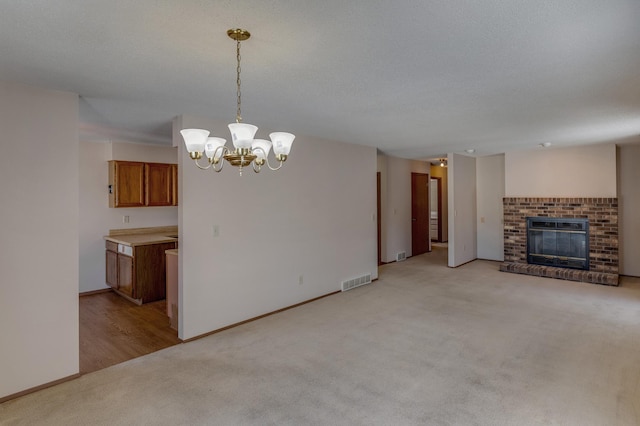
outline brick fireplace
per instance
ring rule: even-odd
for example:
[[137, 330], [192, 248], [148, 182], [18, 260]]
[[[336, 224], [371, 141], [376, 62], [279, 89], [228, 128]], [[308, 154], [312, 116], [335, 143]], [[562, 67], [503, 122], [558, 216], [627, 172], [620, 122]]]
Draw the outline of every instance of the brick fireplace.
[[[500, 267], [500, 271], [601, 284], [618, 286], [618, 198], [514, 198], [508, 197], [503, 199], [504, 217], [504, 261]], [[527, 260], [527, 217], [572, 218], [587, 218], [589, 223], [589, 270], [580, 270], [529, 264]]]

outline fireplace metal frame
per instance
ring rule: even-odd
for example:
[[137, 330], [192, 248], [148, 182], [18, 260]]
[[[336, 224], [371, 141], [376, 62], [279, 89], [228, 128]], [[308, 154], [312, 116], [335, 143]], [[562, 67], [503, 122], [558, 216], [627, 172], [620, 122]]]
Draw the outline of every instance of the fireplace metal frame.
[[[589, 250], [589, 220], [586, 218], [566, 218], [544, 217], [527, 217], [527, 241], [526, 245], [527, 255], [527, 262], [530, 264], [584, 270], [590, 270], [589, 259], [590, 255]], [[564, 233], [579, 234], [584, 236], [584, 257], [580, 257], [562, 256], [557, 254], [539, 253], [532, 253], [531, 232], [542, 232], [543, 240], [546, 232], [552, 234], [557, 245], [557, 233]]]

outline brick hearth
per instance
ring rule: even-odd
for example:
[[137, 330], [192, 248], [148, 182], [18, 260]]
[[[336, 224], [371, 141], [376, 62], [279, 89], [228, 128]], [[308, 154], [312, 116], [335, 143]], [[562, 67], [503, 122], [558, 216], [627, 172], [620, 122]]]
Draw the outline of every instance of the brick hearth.
[[[500, 267], [501, 271], [609, 285], [618, 285], [618, 198], [509, 198], [503, 198], [504, 216], [504, 262]], [[590, 271], [527, 264], [526, 251], [527, 237], [526, 224], [526, 217], [588, 218], [589, 222], [590, 257]]]

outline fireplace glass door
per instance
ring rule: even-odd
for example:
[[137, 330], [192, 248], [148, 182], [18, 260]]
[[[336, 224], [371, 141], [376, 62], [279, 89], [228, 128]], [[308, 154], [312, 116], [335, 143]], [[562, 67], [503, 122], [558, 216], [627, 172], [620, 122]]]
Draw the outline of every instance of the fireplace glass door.
[[588, 219], [538, 218], [527, 218], [527, 258], [529, 263], [534, 264], [589, 270], [589, 258]]

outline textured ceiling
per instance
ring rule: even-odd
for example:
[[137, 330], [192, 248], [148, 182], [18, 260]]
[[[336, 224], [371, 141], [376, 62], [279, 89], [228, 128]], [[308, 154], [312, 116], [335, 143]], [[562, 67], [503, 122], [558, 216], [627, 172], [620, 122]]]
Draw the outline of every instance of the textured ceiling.
[[[393, 156], [422, 159], [473, 148], [481, 155], [532, 148], [545, 141], [560, 146], [622, 141], [640, 134], [640, 1], [636, 0], [513, 0], [423, 1], [329, 0], [325, 1], [267, 0], [230, 1], [200, 0], [34, 0], [28, 1], [0, 0], [0, 79], [79, 93], [81, 128], [84, 132], [147, 142], [170, 143], [172, 118], [183, 113], [233, 121], [235, 117], [235, 43], [225, 36], [228, 28], [242, 27], [252, 31], [251, 39], [242, 44], [243, 120], [261, 127], [258, 136], [265, 137], [267, 130], [284, 130], [299, 134], [374, 146]], [[227, 129], [216, 129], [215, 133], [227, 138]]]

